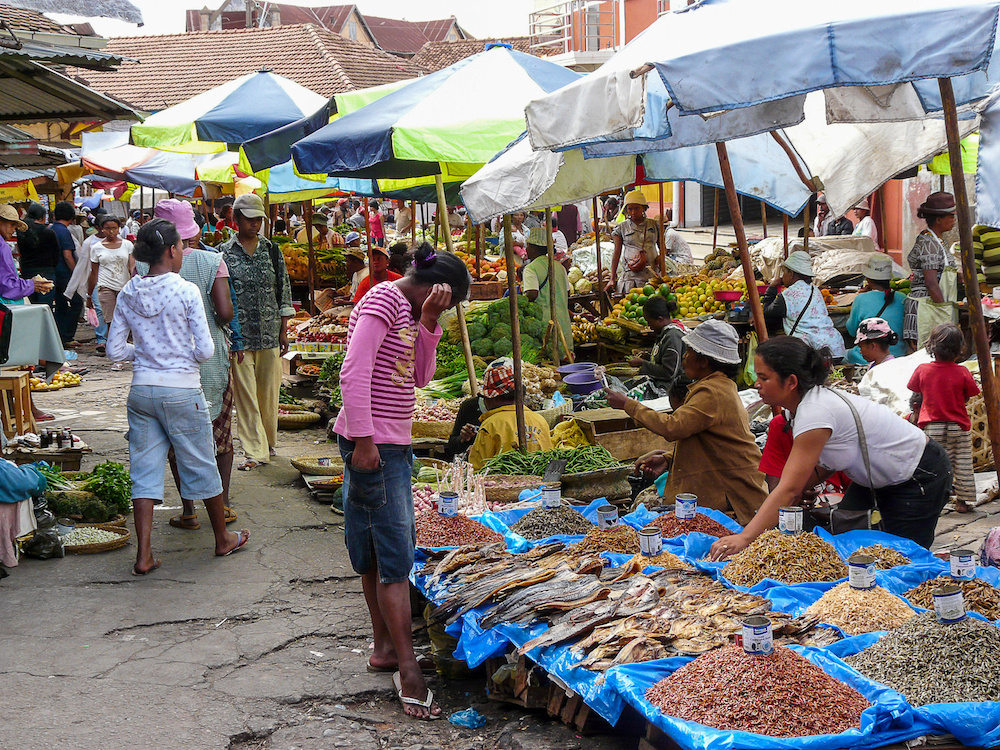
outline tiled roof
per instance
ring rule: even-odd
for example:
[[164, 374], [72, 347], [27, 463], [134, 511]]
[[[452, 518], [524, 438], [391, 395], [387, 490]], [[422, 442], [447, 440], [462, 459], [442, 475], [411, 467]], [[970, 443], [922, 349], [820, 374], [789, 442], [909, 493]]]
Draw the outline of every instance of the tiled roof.
[[281, 25], [311, 23], [339, 33], [354, 9], [355, 5], [344, 5], [320, 7], [306, 7], [295, 5], [274, 3], [269, 5], [270, 9], [279, 10]]
[[[451, 29], [453, 25], [457, 25], [455, 18], [453, 18], [415, 22], [429, 42], [440, 41], [444, 41], [448, 33]], [[462, 28], [458, 26], [460, 35], [465, 39], [467, 36]]]
[[380, 48], [387, 52], [406, 54], [415, 54], [428, 40], [419, 24], [405, 20], [384, 18], [366, 15], [364, 17], [369, 30]]
[[122, 37], [110, 39], [104, 51], [140, 62], [124, 62], [114, 73], [74, 70], [70, 73], [97, 89], [146, 111], [156, 111], [184, 101], [223, 82], [266, 67], [324, 96], [414, 77], [425, 71], [410, 62], [309, 24], [261, 28], [238, 29], [142, 37]]
[[16, 31], [21, 30], [50, 33], [67, 33], [68, 29], [50, 19], [38, 12], [7, 5], [0, 4], [0, 19], [6, 21], [8, 25]]
[[509, 44], [518, 51], [539, 56], [537, 52], [530, 49], [530, 37], [508, 37], [504, 38], [465, 40], [453, 42], [444, 41], [428, 42], [410, 59], [411, 63], [431, 71], [441, 70], [465, 58], [483, 51], [488, 43], [500, 43]]

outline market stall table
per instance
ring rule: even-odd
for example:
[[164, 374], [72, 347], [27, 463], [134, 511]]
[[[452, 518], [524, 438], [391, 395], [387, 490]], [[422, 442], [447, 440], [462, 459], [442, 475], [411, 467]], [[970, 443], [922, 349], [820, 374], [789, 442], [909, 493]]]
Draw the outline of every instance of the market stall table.
[[47, 381], [61, 367], [65, 360], [65, 353], [50, 307], [43, 305], [14, 305], [9, 307], [12, 317], [11, 334], [7, 360], [1, 364], [7, 368], [25, 365], [36, 365], [41, 361], [45, 361], [46, 377]]

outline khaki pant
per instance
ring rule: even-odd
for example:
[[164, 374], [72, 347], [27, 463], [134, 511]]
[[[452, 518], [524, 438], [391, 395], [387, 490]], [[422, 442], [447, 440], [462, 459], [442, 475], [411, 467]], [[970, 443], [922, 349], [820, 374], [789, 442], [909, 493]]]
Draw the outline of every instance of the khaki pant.
[[242, 362], [234, 358], [231, 369], [236, 413], [237, 434], [247, 457], [261, 463], [269, 463], [270, 456], [269, 449], [276, 446], [278, 398], [281, 381], [281, 361], [278, 348], [263, 350], [245, 351]]
[[106, 287], [101, 286], [97, 287], [98, 299], [100, 303], [103, 316], [105, 321], [109, 328], [111, 324], [116, 306], [118, 292]]

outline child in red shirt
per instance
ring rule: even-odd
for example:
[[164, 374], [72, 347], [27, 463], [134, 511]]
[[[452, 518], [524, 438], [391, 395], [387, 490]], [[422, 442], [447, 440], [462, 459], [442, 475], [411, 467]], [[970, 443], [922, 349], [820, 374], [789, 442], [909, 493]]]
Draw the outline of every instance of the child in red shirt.
[[931, 332], [926, 347], [934, 361], [917, 366], [907, 386], [914, 394], [911, 400], [913, 411], [917, 416], [917, 425], [945, 448], [952, 464], [956, 512], [968, 513], [975, 498], [975, 483], [972, 463], [971, 422], [966, 405], [968, 399], [980, 393], [980, 389], [968, 369], [959, 363], [964, 357], [965, 343], [961, 328], [951, 323], [937, 325]]

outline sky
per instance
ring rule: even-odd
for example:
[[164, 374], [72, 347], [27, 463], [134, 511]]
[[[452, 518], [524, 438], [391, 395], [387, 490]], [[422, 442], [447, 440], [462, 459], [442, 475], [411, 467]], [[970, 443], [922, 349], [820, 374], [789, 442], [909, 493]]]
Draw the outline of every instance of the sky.
[[[475, 37], [527, 35], [528, 17], [534, 6], [533, 0], [503, 0], [499, 2], [489, 2], [462, 0], [420, 0], [419, 4], [412, 0], [355, 0], [354, 4], [364, 13], [385, 17], [424, 20], [444, 18], [454, 15], [466, 30]], [[110, 19], [87, 19], [99, 34], [105, 37], [178, 33], [184, 31], [184, 16], [186, 8], [199, 9], [205, 5], [214, 9], [221, 5], [221, 0], [131, 0], [143, 13], [145, 24], [141, 27]], [[296, 0], [293, 4], [305, 6], [319, 6], [348, 4], [348, 0]], [[62, 22], [81, 19], [70, 15], [52, 14], [53, 19]]]

